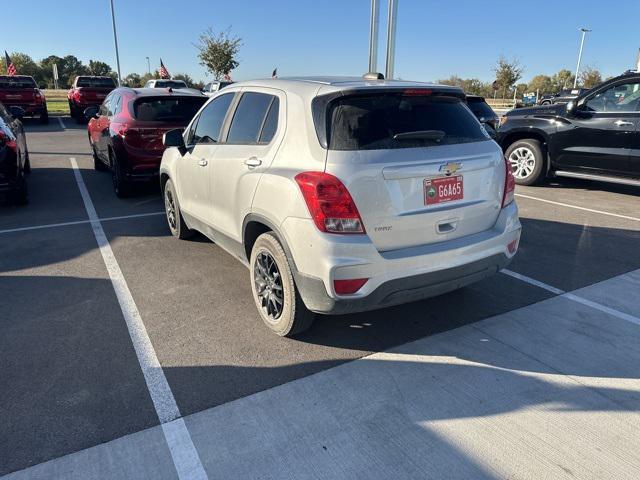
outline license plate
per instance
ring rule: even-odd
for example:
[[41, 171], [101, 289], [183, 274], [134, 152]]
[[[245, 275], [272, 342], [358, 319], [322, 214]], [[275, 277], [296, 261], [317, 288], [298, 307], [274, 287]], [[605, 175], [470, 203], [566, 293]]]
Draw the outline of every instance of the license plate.
[[431, 205], [449, 202], [462, 199], [463, 197], [463, 175], [457, 175], [459, 176], [433, 178], [424, 180], [424, 193], [425, 205]]

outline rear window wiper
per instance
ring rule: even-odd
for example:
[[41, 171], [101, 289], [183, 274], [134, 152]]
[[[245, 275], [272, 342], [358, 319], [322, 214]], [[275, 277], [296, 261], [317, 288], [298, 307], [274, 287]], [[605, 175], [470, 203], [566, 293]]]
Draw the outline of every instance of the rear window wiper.
[[403, 132], [396, 134], [393, 137], [394, 140], [414, 140], [419, 139], [439, 141], [445, 137], [446, 133], [441, 130], [424, 130], [420, 131]]

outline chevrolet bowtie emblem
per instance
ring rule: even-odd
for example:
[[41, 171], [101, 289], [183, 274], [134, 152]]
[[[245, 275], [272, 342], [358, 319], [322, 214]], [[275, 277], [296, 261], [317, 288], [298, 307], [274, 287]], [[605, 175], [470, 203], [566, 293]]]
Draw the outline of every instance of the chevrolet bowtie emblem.
[[460, 163], [452, 162], [441, 165], [439, 168], [439, 171], [447, 176], [449, 176], [457, 172], [462, 166]]

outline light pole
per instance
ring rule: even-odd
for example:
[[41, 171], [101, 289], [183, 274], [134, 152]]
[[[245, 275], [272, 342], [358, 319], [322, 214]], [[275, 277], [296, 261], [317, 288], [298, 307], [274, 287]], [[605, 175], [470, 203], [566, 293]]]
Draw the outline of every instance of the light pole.
[[114, 11], [113, 0], [110, 0], [111, 13], [112, 19], [113, 32], [115, 48], [116, 57], [118, 74], [118, 85], [122, 85], [122, 80], [120, 66], [117, 37], [116, 30], [115, 16]]
[[387, 36], [386, 66], [385, 77], [387, 79], [392, 79], [394, 75], [395, 51], [396, 24], [398, 0], [389, 0], [388, 13]]
[[371, 73], [377, 72], [377, 59], [378, 37], [379, 11], [379, 5], [378, 0], [372, 0], [371, 5], [370, 35], [369, 52], [369, 67], [368, 71]]
[[574, 82], [574, 89], [576, 88], [577, 84], [580, 66], [583, 49], [585, 38], [586, 32], [590, 32], [593, 31], [584, 27], [581, 27], [580, 30], [582, 34], [579, 53]]
[[150, 58], [147, 56], [146, 58], [148, 66], [148, 71], [149, 77], [151, 73], [150, 70]]

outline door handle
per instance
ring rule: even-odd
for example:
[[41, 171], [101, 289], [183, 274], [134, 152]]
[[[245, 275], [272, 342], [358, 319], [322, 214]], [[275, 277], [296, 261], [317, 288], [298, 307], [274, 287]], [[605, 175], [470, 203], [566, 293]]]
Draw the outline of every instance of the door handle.
[[613, 123], [617, 126], [631, 126], [635, 125], [631, 122], [620, 120], [618, 120]]
[[202, 159], [198, 161], [198, 165], [203, 167], [206, 166], [207, 166], [208, 162], [207, 160], [203, 159]]
[[256, 157], [255, 156], [249, 158], [244, 161], [245, 165], [249, 166], [250, 167], [256, 167], [261, 165], [262, 161]]

